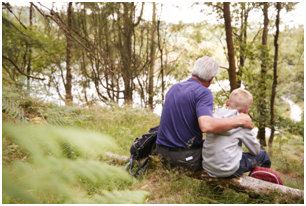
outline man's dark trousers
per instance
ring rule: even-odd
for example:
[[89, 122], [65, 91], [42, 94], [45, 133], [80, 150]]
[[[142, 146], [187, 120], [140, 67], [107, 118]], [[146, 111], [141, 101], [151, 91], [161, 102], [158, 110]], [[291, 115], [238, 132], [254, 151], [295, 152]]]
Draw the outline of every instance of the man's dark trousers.
[[156, 144], [156, 154], [162, 158], [162, 162], [166, 167], [170, 168], [179, 167], [180, 169], [184, 169], [192, 171], [201, 170], [202, 170], [202, 147], [202, 143], [197, 146], [182, 148], [171, 148], [161, 145]]

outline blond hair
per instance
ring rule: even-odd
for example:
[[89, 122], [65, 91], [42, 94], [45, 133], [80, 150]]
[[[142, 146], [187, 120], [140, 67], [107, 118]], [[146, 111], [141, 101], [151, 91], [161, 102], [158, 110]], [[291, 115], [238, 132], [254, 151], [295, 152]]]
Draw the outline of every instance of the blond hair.
[[229, 109], [235, 109], [239, 111], [237, 112], [245, 112], [251, 106], [253, 102], [253, 98], [252, 94], [244, 89], [240, 88], [233, 90], [231, 94], [230, 93], [229, 102]]

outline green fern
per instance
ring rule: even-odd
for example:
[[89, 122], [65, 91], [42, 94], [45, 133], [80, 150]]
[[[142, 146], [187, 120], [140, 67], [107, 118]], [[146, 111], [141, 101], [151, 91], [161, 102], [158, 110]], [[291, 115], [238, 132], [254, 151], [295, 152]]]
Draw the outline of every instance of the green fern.
[[20, 104], [15, 102], [15, 101], [5, 98], [2, 98], [2, 111], [3, 111], [9, 115], [11, 117], [15, 119], [17, 119], [16, 118], [25, 122], [29, 120], [27, 117], [24, 117], [24, 111], [20, 106]]
[[[3, 126], [3, 136], [10, 138], [20, 147], [24, 148], [29, 155], [29, 162], [17, 160], [8, 165], [3, 165], [3, 185], [2, 189], [3, 199], [3, 203], [9, 203], [13, 200], [24, 203], [143, 203], [149, 192], [141, 191], [118, 191], [115, 189], [112, 191], [108, 191], [102, 186], [106, 184], [112, 184], [118, 180], [131, 184], [133, 180], [127, 173], [120, 168], [108, 165], [96, 160], [104, 154], [107, 149], [116, 147], [114, 142], [110, 137], [101, 134], [72, 128], [68, 128], [49, 126], [36, 126], [26, 125], [16, 126], [5, 124]], [[67, 159], [65, 153], [62, 149], [62, 145], [63, 141], [68, 142], [77, 154], [76, 159]], [[96, 186], [97, 191], [93, 196], [89, 196], [83, 184], [86, 182]]]

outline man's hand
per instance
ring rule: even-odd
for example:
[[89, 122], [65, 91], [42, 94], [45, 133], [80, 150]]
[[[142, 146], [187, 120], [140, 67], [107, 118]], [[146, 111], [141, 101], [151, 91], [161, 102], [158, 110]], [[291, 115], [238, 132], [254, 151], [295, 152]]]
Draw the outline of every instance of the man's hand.
[[253, 126], [252, 121], [249, 115], [242, 113], [240, 113], [240, 114], [237, 118], [240, 125], [241, 126], [247, 128], [253, 129]]

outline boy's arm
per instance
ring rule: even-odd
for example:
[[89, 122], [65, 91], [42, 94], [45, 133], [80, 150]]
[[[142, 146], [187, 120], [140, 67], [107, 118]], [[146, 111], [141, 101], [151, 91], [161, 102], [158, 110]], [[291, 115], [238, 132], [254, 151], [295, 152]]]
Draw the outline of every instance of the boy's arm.
[[258, 155], [258, 154], [260, 150], [260, 145], [257, 140], [255, 136], [253, 134], [252, 130], [248, 129], [244, 129], [239, 132], [244, 132], [243, 136], [242, 134], [240, 140], [242, 141], [252, 155]]
[[239, 116], [230, 118], [223, 119], [219, 118], [215, 118], [208, 116], [201, 116], [198, 118], [198, 122], [201, 130], [203, 133], [221, 133], [229, 130], [239, 126], [252, 129], [252, 122], [250, 117], [246, 114], [241, 113]]

